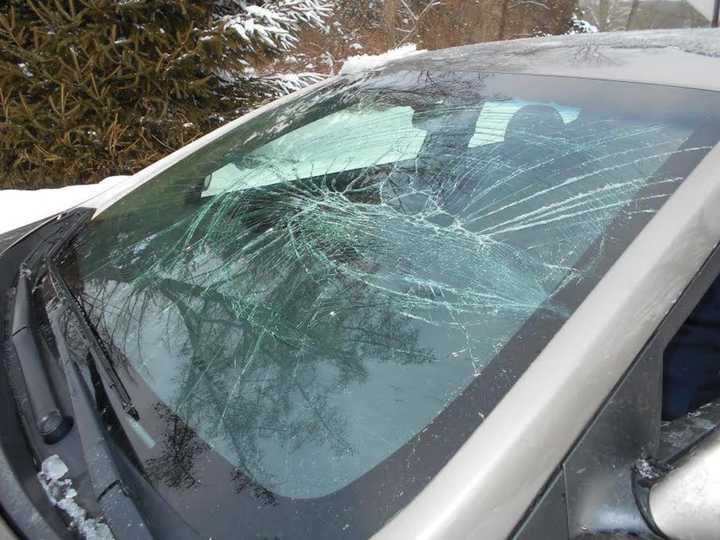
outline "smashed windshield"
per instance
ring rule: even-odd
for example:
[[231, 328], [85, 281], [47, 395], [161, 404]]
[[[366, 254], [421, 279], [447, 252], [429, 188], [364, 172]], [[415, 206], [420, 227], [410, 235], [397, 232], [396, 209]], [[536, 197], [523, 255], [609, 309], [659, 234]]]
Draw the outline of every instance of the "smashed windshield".
[[138, 423], [122, 417], [132, 448], [150, 481], [179, 509], [206, 499], [243, 520], [229, 522], [195, 510], [182, 515], [202, 533], [223, 537], [242, 529], [270, 537], [303, 523], [311, 537], [368, 536], [419, 491], [486, 416], [648, 220], [717, 141], [718, 96], [707, 92], [607, 82], [532, 76], [397, 72], [342, 80], [250, 120], [161, 173], [98, 216], [65, 257], [62, 270], [114, 355], [141, 417]]

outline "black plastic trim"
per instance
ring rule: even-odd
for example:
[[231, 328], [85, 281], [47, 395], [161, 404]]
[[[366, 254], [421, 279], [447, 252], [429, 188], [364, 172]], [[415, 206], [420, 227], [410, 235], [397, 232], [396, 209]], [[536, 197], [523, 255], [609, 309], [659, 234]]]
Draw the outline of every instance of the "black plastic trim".
[[18, 279], [13, 314], [12, 339], [15, 352], [28, 390], [27, 394], [34, 418], [35, 425], [46, 444], [53, 444], [60, 441], [64, 436], [68, 434], [73, 424], [72, 418], [63, 414], [55, 398], [40, 351], [34, 335], [31, 317], [32, 311], [32, 295], [27, 271], [21, 268]]
[[[62, 228], [62, 223], [53, 217], [39, 225], [20, 229], [4, 235], [0, 251], [0, 368], [3, 372], [0, 376], [0, 514], [17, 538], [60, 540], [72, 537], [60, 515], [52, 506], [37, 479], [36, 441], [28, 435], [28, 431], [36, 432], [29, 421], [27, 398], [15, 393], [25, 389], [15, 388], [9, 371], [17, 362], [12, 341], [12, 307], [14, 288], [19, 269], [26, 258], [45, 244]], [[35, 438], [43, 444], [39, 434]]]

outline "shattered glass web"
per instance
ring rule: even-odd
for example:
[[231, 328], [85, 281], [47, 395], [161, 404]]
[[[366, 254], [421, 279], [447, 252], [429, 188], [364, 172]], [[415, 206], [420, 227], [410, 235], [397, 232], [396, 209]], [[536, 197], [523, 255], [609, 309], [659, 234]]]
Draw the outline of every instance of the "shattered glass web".
[[[564, 111], [553, 130], [548, 109], [532, 109], [526, 122], [510, 131], [509, 117], [501, 140], [468, 147], [468, 141], [484, 131], [498, 132], [497, 114], [517, 114], [518, 107], [496, 107], [490, 126], [478, 105], [436, 103], [430, 113], [414, 119], [410, 105], [396, 106], [374, 95], [353, 97], [349, 106], [306, 124], [244, 155], [229, 151], [213, 170], [226, 170], [214, 187], [212, 170], [205, 175], [204, 197], [193, 207], [166, 192], [162, 201], [145, 192], [144, 208], [158, 223], [126, 224], [127, 231], [109, 241], [101, 223], [85, 243], [85, 259], [80, 261], [85, 290], [83, 300], [135, 368], [165, 403], [220, 453], [262, 485], [280, 495], [299, 498], [324, 496], [346, 485], [391, 454], [422, 429], [473, 380], [526, 321], [543, 305], [551, 317], [569, 317], [562, 305], [545, 305], [554, 290], [593, 274], [592, 263], [581, 272], [576, 266], [580, 257], [620, 213], [629, 221], [638, 212], [653, 212], [681, 178], [653, 176], [661, 165], [677, 152], [706, 152], [707, 148], [681, 148], [690, 133], [687, 128]], [[197, 181], [189, 167], [165, 175], [189, 178], [180, 191]]]

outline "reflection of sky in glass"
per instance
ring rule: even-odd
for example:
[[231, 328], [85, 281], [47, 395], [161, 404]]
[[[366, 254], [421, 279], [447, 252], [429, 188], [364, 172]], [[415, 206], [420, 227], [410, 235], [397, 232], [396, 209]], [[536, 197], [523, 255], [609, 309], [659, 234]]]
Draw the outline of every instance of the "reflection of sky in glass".
[[[247, 158], [254, 164], [250, 167], [240, 167], [234, 163], [228, 163], [212, 174], [202, 196], [211, 196], [227, 190], [234, 190], [273, 184], [285, 181], [289, 178], [308, 178], [318, 174], [326, 174], [411, 159], [418, 155], [426, 132], [412, 126], [413, 109], [409, 107], [394, 107], [377, 111], [370, 111], [352, 108], [337, 112], [291, 132], [250, 153]], [[475, 134], [470, 141], [469, 147], [500, 142], [504, 140], [505, 129], [512, 115], [522, 107], [540, 103], [518, 100], [489, 101], [484, 104], [477, 121]], [[551, 104], [543, 104], [553, 106], [560, 114], [566, 124], [578, 117], [578, 109]], [[362, 144], [355, 144], [351, 134], [363, 135], [372, 132], [374, 138], [362, 140]], [[337, 137], [338, 129], [344, 133], [343, 137]]]
[[[247, 158], [252, 164], [247, 167], [230, 163], [213, 173], [203, 197], [229, 190], [245, 189], [249, 187], [267, 185], [295, 178], [303, 178], [411, 159], [417, 156], [425, 136], [425, 131], [412, 127], [413, 108], [409, 107], [393, 107], [380, 110], [370, 110], [352, 107], [326, 116], [287, 134], [248, 154]], [[367, 139], [367, 133], [373, 133], [373, 138]]]

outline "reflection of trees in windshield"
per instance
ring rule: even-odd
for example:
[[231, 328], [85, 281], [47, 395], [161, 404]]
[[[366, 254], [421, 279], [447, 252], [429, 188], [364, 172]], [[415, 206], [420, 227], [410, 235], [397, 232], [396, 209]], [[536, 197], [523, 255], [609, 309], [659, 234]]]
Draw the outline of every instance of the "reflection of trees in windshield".
[[[322, 496], [350, 482], [384, 459], [429, 423], [493, 358], [524, 322], [539, 311], [562, 321], [569, 309], [550, 300], [556, 290], [593, 276], [593, 260], [578, 262], [591, 245], [599, 244], [596, 256], [602, 256], [603, 235], [611, 221], [651, 214], [681, 178], [658, 169], [667, 159], [681, 152], [705, 153], [707, 147], [684, 146], [688, 133], [663, 126], [625, 123], [609, 118], [582, 114], [567, 125], [552, 107], [534, 105], [513, 116], [500, 143], [468, 147], [477, 122], [482, 122], [481, 107], [457, 105], [414, 119], [428, 132], [417, 159], [226, 193], [177, 205], [178, 198], [142, 201], [129, 216], [98, 224], [78, 246], [84, 282], [83, 299], [91, 315], [167, 406], [156, 412], [167, 426], [160, 455], [147, 463], [152, 476], [170, 486], [191, 487], [194, 482], [193, 462], [207, 444], [237, 467], [237, 486], [298, 497]], [[317, 144], [319, 134], [308, 133], [307, 145]]]
[[187, 489], [193, 487], [197, 482], [193, 469], [199, 456], [206, 450], [206, 446], [178, 415], [174, 414], [166, 405], [159, 403], [155, 408], [158, 416], [163, 422], [165, 427], [161, 443], [162, 452], [159, 456], [151, 458], [146, 462], [146, 469], [149, 475], [157, 481], [163, 483], [169, 487]]
[[[286, 233], [279, 221], [272, 223], [273, 206], [266, 199], [263, 207], [249, 211], [247, 197], [240, 197], [214, 214], [211, 223], [202, 223], [191, 238], [158, 235], [143, 248], [151, 253], [164, 249], [169, 257], [153, 260], [136, 254], [137, 244], [107, 254], [106, 262], [122, 261], [122, 272], [110, 263], [102, 273], [113, 280], [105, 282], [106, 288], [92, 291], [99, 295], [93, 302], [116, 307], [111, 333], [113, 341], [126, 350], [143, 337], [147, 321], [162, 317], [162, 329], [148, 338], [174, 340], [179, 355], [188, 357], [171, 371], [175, 392], [163, 396], [178, 414], [200, 431], [205, 439], [220, 446], [242, 470], [260, 474], [264, 467], [259, 441], [271, 439], [288, 448], [288, 453], [310, 443], [326, 447], [335, 455], [353, 455], [354, 449], [345, 438], [345, 421], [337, 407], [329, 403], [328, 395], [340, 393], [349, 383], [360, 383], [368, 377], [366, 361], [413, 363], [432, 361], [431, 351], [417, 343], [418, 331], [407, 317], [396, 316], [393, 303], [379, 294], [368, 294], [362, 282], [352, 278], [352, 272], [372, 272], [374, 263], [361, 252], [371, 250], [377, 238], [368, 238], [368, 244], [351, 240], [348, 225], [335, 227], [335, 243], [317, 243], [300, 256], [299, 235], [312, 234], [312, 223], [305, 230]], [[189, 481], [184, 460], [196, 446], [183, 447], [183, 436], [174, 437], [168, 446], [180, 448], [150, 465], [155, 472], [164, 464], [173, 472], [163, 480], [178, 483], [177, 475]], [[285, 262], [272, 252], [282, 240], [282, 250], [295, 254]], [[337, 264], [340, 270], [329, 276], [318, 266], [318, 257], [324, 265]], [[296, 229], [298, 216], [285, 216], [285, 231]], [[141, 345], [137, 347], [140, 363], [154, 361]], [[177, 257], [166, 248], [180, 244], [183, 256]], [[263, 481], [272, 486], [274, 478], [264, 474]], [[136, 276], [129, 284], [120, 280], [129, 275]], [[129, 267], [127, 260], [135, 260], [136, 268]], [[176, 434], [176, 423], [167, 428]], [[273, 238], [272, 227], [280, 229]]]

